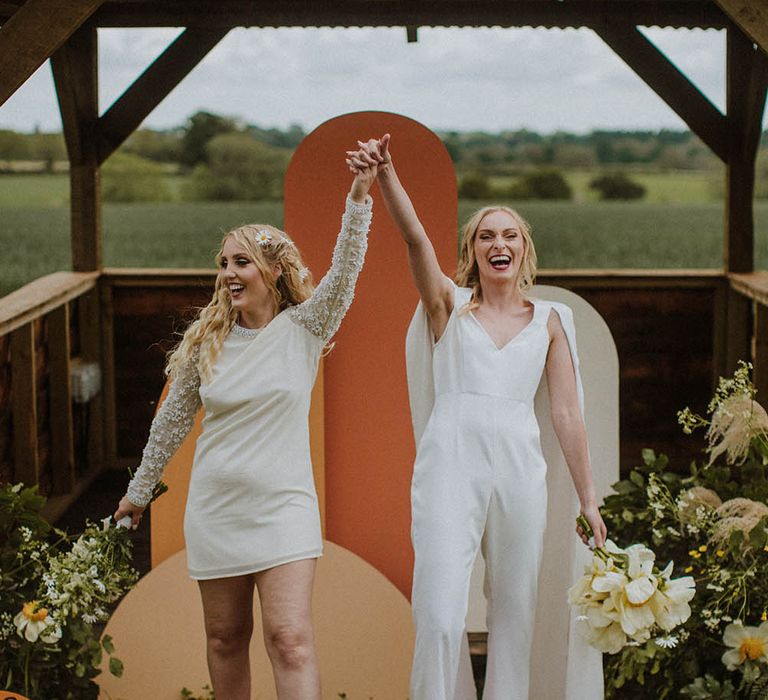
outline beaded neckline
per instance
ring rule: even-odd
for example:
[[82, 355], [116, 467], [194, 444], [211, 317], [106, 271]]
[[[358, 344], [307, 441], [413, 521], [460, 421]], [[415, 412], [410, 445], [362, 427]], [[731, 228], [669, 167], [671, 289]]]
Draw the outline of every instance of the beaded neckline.
[[243, 337], [250, 338], [256, 337], [263, 329], [263, 327], [259, 328], [246, 328], [239, 325], [235, 323], [232, 328], [232, 332], [236, 335]]

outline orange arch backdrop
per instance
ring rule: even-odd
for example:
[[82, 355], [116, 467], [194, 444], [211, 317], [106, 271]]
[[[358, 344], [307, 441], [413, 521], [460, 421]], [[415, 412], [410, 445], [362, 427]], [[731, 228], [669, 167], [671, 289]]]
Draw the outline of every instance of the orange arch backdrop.
[[[382, 197], [373, 186], [374, 212], [366, 261], [356, 291], [355, 300], [336, 337], [337, 345], [324, 364], [325, 486], [326, 537], [361, 556], [387, 576], [409, 598], [413, 564], [410, 537], [410, 482], [414, 453], [406, 386], [404, 343], [407, 327], [418, 299], [408, 268], [405, 245], [386, 212]], [[356, 140], [378, 137], [387, 132], [392, 134], [391, 151], [399, 173], [435, 246], [442, 265], [450, 275], [455, 267], [457, 218], [456, 182], [452, 161], [438, 137], [418, 122], [396, 114], [381, 112], [361, 112], [341, 116], [324, 123], [306, 137], [293, 156], [285, 180], [285, 229], [296, 239], [316, 280], [328, 268], [344, 200], [352, 179], [344, 161], [344, 151], [356, 148]]]
[[[326, 538], [356, 553], [384, 574], [409, 599], [413, 566], [410, 538], [410, 482], [414, 452], [406, 385], [404, 346], [405, 332], [418, 299], [408, 267], [405, 247], [374, 185], [374, 214], [365, 266], [358, 282], [355, 300], [336, 337], [336, 347], [324, 361], [315, 386], [310, 421], [313, 464], [324, 521]], [[293, 156], [285, 179], [285, 229], [297, 242], [317, 281], [328, 268], [351, 176], [344, 161], [345, 151], [354, 148], [357, 140], [390, 133], [399, 175], [407, 188], [447, 273], [454, 271], [456, 260], [457, 199], [454, 170], [449, 156], [438, 137], [421, 124], [403, 116], [382, 112], [361, 112], [342, 116], [324, 123], [306, 137]], [[201, 418], [199, 414], [194, 429], [168, 464], [164, 477], [171, 490], [153, 505], [151, 523], [153, 567], [184, 547], [182, 524], [193, 454]]]

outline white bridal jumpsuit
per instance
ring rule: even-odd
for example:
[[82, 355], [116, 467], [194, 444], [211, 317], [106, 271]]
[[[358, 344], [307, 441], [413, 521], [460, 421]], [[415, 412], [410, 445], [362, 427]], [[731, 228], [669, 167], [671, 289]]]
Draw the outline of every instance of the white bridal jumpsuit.
[[[484, 699], [489, 700], [529, 700], [529, 666], [547, 507], [546, 465], [542, 453], [534, 405], [549, 346], [547, 322], [553, 307], [562, 316], [566, 329], [573, 328], [569, 309], [563, 305], [535, 299], [532, 321], [500, 349], [470, 311], [462, 309], [470, 299], [471, 290], [456, 287], [454, 307], [443, 334], [436, 344], [425, 340], [426, 316], [420, 307], [409, 330], [408, 349], [409, 388], [418, 447], [412, 482], [412, 536], [415, 560], [412, 602], [416, 633], [410, 700], [467, 700], [475, 698], [464, 631], [471, 572], [478, 549], [482, 545], [486, 563], [485, 591], [488, 598], [488, 654]], [[420, 438], [420, 430], [428, 411], [428, 420]]]
[[166, 464], [190, 430], [201, 402], [205, 410], [202, 433], [197, 441], [186, 508], [184, 526], [189, 574], [194, 580], [244, 575], [293, 561], [320, 556], [322, 549], [320, 520], [310, 458], [308, 411], [320, 355], [352, 302], [355, 284], [363, 262], [371, 216], [371, 201], [361, 206], [348, 198], [331, 266], [308, 301], [281, 311], [265, 328], [251, 330], [234, 325], [215, 361], [212, 379], [201, 385], [195, 362], [190, 364], [173, 382], [168, 395], [154, 419], [140, 467], [128, 487], [128, 500], [137, 505], [147, 504]]

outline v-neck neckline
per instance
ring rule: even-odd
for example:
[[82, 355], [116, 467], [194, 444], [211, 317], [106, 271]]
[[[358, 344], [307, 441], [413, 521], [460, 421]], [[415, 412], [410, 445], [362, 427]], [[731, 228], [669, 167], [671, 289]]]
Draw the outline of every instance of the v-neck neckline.
[[531, 298], [527, 300], [533, 305], [533, 310], [531, 318], [514, 336], [501, 346], [498, 346], [490, 334], [480, 321], [470, 309], [469, 313], [470, 316], [496, 351], [500, 353], [527, 331], [533, 324], [535, 320], [537, 311], [537, 306], [534, 299]]

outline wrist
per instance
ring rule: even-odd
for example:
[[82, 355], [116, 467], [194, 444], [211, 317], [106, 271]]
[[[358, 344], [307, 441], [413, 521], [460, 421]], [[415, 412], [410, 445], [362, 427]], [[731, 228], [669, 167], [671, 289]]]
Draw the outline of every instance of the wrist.
[[586, 499], [580, 501], [580, 508], [582, 512], [594, 511], [598, 510], [598, 506], [596, 498], [593, 496]]

